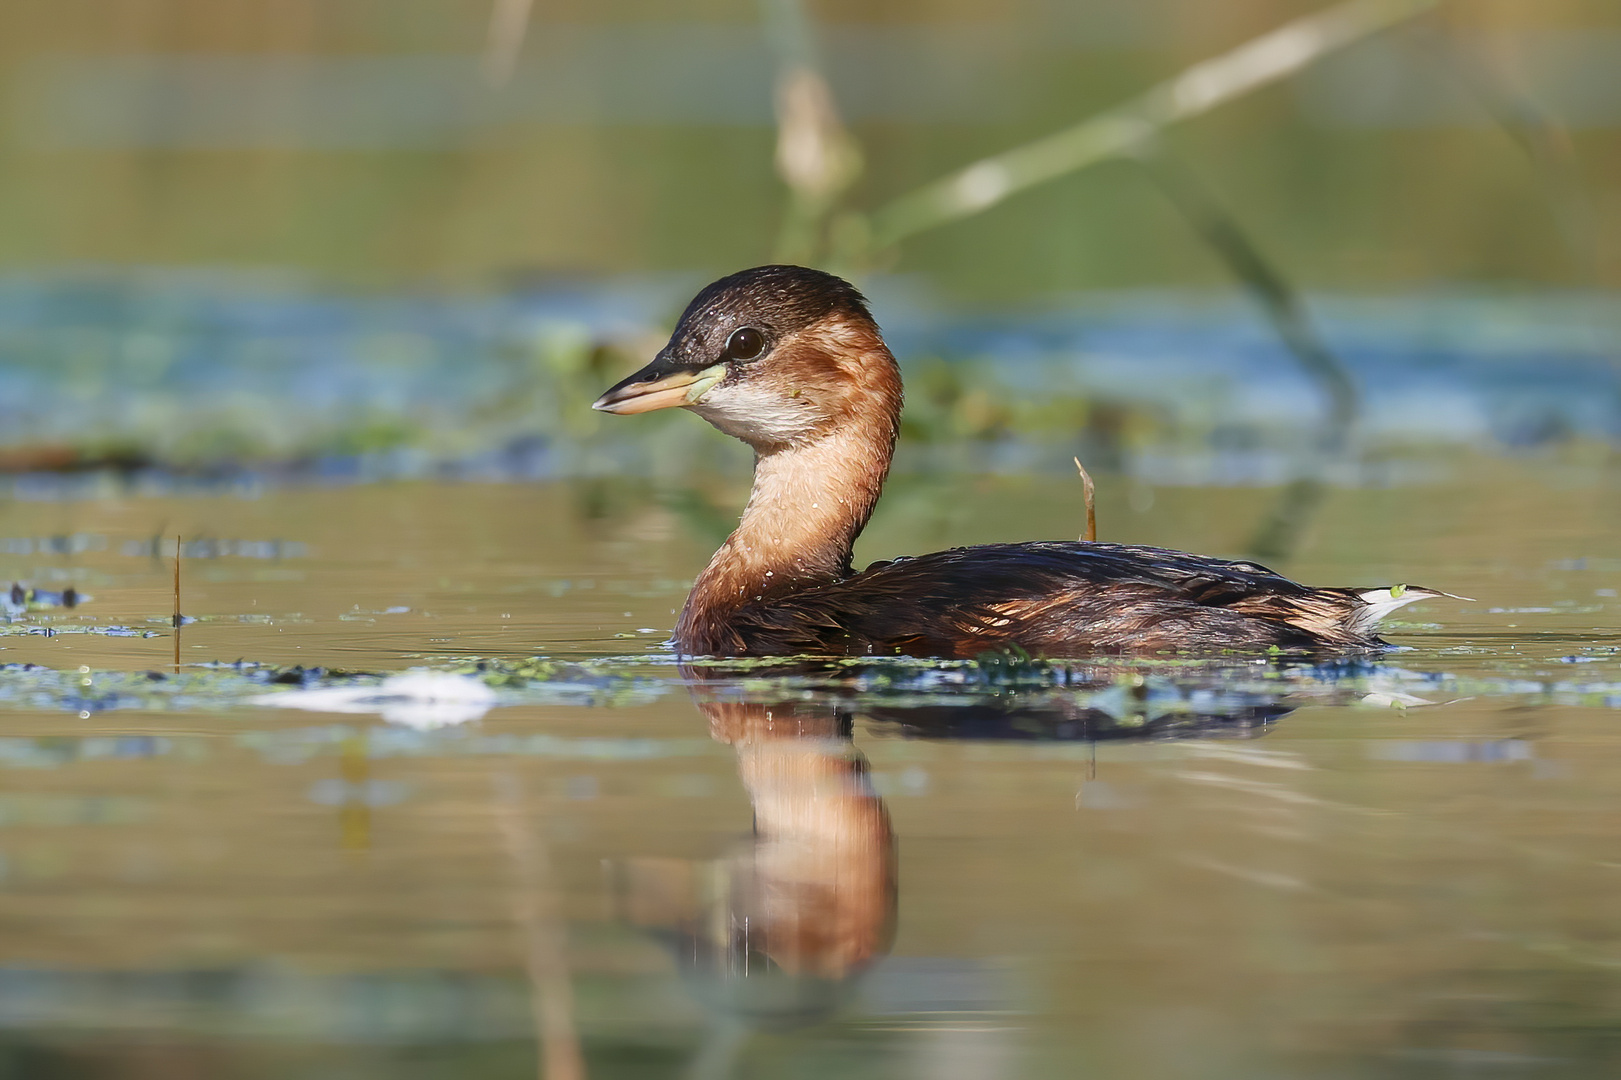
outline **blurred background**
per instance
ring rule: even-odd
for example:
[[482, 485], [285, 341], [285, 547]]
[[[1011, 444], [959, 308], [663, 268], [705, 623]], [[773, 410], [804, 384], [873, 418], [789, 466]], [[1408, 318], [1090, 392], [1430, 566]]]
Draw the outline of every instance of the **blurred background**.
[[[1284, 0], [1094, 2], [494, 0], [18, 0], [0, 46], [0, 459], [10, 474], [312, 472], [324, 476], [551, 475], [654, 470], [671, 446], [744, 470], [748, 460], [678, 416], [607, 428], [584, 405], [657, 347], [687, 296], [712, 277], [778, 257], [848, 272], [871, 293], [910, 378], [909, 446], [901, 467], [1067, 468], [1069, 453], [1158, 482], [1286, 482], [1321, 445], [1324, 418], [1366, 458], [1391, 445], [1522, 447], [1611, 439], [1617, 430], [1615, 286], [1621, 282], [1621, 11], [1599, 0], [1442, 4], [1388, 0], [1324, 7]], [[957, 171], [1100, 116], [1142, 121], [1124, 142], [1093, 126], [1058, 156]]]
[[[1082, 1075], [1210, 1080], [1621, 1075], [1615, 884], [1621, 690], [1621, 4], [1603, 0], [6, 0], [0, 50], [0, 1078], [458, 1077], [831, 1076], [942, 1080]], [[1264, 559], [1313, 584], [1423, 584], [1454, 593], [1385, 624], [1402, 649], [1362, 664], [979, 664], [717, 671], [710, 701], [662, 644], [694, 574], [735, 521], [749, 482], [749, 451], [687, 415], [603, 416], [589, 402], [657, 351], [689, 297], [713, 277], [775, 259], [841, 271], [865, 289], [903, 367], [909, 396], [896, 469], [856, 563], [961, 544], [1077, 535], [1085, 518], [1072, 456], [1095, 473], [1101, 538]], [[751, 947], [772, 910], [839, 918], [828, 956]]]

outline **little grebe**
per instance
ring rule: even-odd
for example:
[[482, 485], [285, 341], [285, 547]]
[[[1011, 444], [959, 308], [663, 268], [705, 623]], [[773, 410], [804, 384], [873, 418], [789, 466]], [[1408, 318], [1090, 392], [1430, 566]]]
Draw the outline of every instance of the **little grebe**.
[[668, 344], [652, 362], [602, 395], [593, 408], [622, 415], [683, 406], [755, 449], [754, 487], [739, 524], [696, 580], [673, 636], [683, 655], [745, 656], [813, 654], [969, 657], [1012, 645], [1045, 656], [1176, 651], [1355, 650], [1384, 646], [1372, 629], [1382, 615], [1415, 600], [1448, 594], [1414, 587], [1359, 589], [1305, 587], [1262, 566], [1155, 548], [1096, 542], [1050, 541], [972, 546], [876, 564], [857, 574], [851, 566], [853, 544], [872, 512], [891, 464], [902, 404], [900, 371], [859, 291], [838, 277], [807, 268], [778, 265], [745, 270], [708, 285], [687, 307]]

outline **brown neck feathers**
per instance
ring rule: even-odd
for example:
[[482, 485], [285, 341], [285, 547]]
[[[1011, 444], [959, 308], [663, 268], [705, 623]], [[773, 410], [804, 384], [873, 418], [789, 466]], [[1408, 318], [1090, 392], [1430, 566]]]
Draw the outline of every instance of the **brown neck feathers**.
[[838, 371], [837, 387], [827, 370], [805, 382], [830, 399], [830, 421], [802, 439], [776, 445], [757, 445], [753, 488], [739, 524], [696, 581], [676, 628], [675, 643], [687, 655], [738, 655], [743, 645], [727, 622], [739, 609], [850, 576], [853, 545], [873, 511], [892, 460], [901, 406], [901, 387], [897, 364], [875, 331], [857, 335], [844, 326], [835, 341], [806, 340], [801, 346], [818, 361]]

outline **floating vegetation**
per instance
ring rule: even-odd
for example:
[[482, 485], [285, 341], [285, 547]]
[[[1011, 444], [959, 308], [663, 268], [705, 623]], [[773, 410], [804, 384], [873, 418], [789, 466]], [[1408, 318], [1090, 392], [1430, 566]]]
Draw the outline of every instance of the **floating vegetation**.
[[0, 703], [11, 707], [69, 711], [83, 715], [117, 709], [148, 709], [179, 710], [240, 705], [250, 691], [262, 693], [267, 686], [290, 682], [298, 684], [327, 677], [321, 670], [283, 669], [244, 664], [183, 670], [179, 675], [155, 671], [92, 671], [88, 668], [60, 669], [34, 664], [0, 664]]
[[[1218, 729], [1256, 731], [1304, 705], [1347, 705], [1388, 709], [1419, 708], [1469, 697], [1492, 697], [1610, 709], [1621, 708], [1621, 680], [1615, 647], [1592, 645], [1575, 654], [1547, 656], [1544, 675], [1522, 665], [1499, 676], [1413, 670], [1384, 656], [1311, 663], [1287, 658], [1208, 658], [1044, 660], [1013, 649], [968, 660], [796, 657], [683, 661], [667, 653], [566, 661], [540, 656], [519, 660], [479, 658], [447, 659], [392, 673], [236, 662], [185, 666], [176, 673], [61, 669], [33, 664], [0, 665], [0, 705], [86, 714], [116, 710], [216, 710], [254, 707], [365, 715], [424, 729], [476, 720], [495, 709], [518, 706], [633, 707], [687, 695], [696, 703], [822, 706], [909, 734], [936, 737], [1045, 738], [1173, 737]], [[0, 625], [0, 634], [100, 633], [110, 636], [157, 636], [157, 631], [120, 627]]]
[[64, 635], [89, 635], [111, 637], [129, 637], [148, 638], [162, 636], [159, 631], [135, 628], [117, 624], [103, 625], [76, 623], [57, 623], [45, 624], [12, 622], [0, 625], [0, 637], [21, 636], [54, 637]]
[[324, 712], [377, 714], [387, 721], [425, 729], [476, 720], [499, 705], [556, 704], [621, 707], [645, 703], [662, 694], [664, 687], [620, 675], [592, 673], [578, 667], [541, 661], [504, 668], [480, 662], [450, 670], [419, 669], [339, 686], [317, 686], [249, 698], [248, 704]]
[[1310, 662], [1286, 659], [1173, 658], [1048, 661], [1011, 650], [968, 661], [943, 661], [912, 658], [832, 659], [805, 657], [702, 661], [685, 666], [696, 699], [720, 703], [823, 703], [907, 734], [929, 737], [1050, 738], [1174, 737], [1222, 732], [1254, 733], [1293, 710], [1308, 705], [1347, 705], [1383, 709], [1419, 708], [1469, 697], [1508, 697], [1602, 708], [1621, 708], [1621, 679], [1499, 678], [1413, 670], [1379, 657]]
[[[34, 664], [0, 665], [0, 705], [90, 713], [119, 709], [178, 710], [262, 705], [332, 712], [386, 713], [387, 708], [425, 702], [461, 705], [483, 703], [478, 715], [498, 705], [535, 705], [621, 706], [645, 703], [665, 693], [672, 685], [625, 672], [538, 660], [508, 665], [485, 661], [392, 674], [367, 673], [315, 667], [262, 665], [248, 662], [186, 666], [179, 673], [60, 669]], [[156, 636], [155, 632], [141, 631], [139, 636]]]

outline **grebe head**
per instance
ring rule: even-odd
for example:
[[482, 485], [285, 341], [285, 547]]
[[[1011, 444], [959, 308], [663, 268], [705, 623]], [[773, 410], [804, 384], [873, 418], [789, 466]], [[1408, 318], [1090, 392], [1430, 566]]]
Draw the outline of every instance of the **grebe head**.
[[672, 407], [689, 408], [723, 431], [763, 450], [796, 444], [839, 425], [870, 404], [872, 393], [893, 386], [893, 410], [899, 407], [898, 372], [860, 293], [850, 283], [827, 273], [798, 266], [772, 265], [745, 270], [714, 282], [699, 293], [685, 310], [670, 340], [650, 364], [605, 392], [592, 408], [625, 415]]

